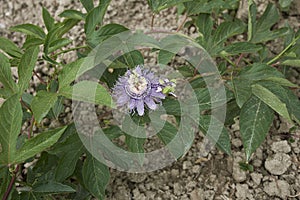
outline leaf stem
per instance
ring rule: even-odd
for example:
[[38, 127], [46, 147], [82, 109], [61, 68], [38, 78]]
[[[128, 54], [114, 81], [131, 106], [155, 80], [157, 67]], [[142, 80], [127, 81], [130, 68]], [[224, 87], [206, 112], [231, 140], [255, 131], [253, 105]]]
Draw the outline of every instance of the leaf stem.
[[237, 67], [235, 63], [231, 61], [228, 57], [224, 56], [222, 56], [224, 59], [234, 67], [236, 68]]
[[70, 49], [63, 50], [55, 54], [54, 53], [52, 57], [55, 57], [64, 53], [66, 53], [76, 50], [84, 48], [88, 48], [88, 46], [77, 46], [79, 47], [75, 47]]
[[285, 48], [276, 56], [266, 64], [270, 65], [271, 65], [271, 64], [279, 59], [281, 59], [279, 58], [287, 52], [285, 51], [288, 51], [291, 47], [295, 45], [297, 41], [300, 37], [299, 35], [298, 37], [294, 38], [292, 42]]
[[31, 134], [33, 129], [34, 121], [34, 116], [32, 112], [32, 116], [30, 122], [30, 126], [28, 130], [28, 139], [32, 138], [31, 137]]
[[154, 22], [155, 17], [155, 13], [152, 14], [151, 23], [151, 30], [153, 30]]
[[47, 83], [36, 73], [38, 72], [33, 71], [34, 74], [39, 80], [42, 84], [47, 85]]
[[184, 16], [184, 18], [182, 22], [178, 27], [176, 31], [177, 32], [179, 32], [182, 28], [184, 25], [188, 17], [186, 13]]
[[244, 55], [245, 54], [240, 54], [240, 55], [236, 63], [236, 66], [238, 66], [240, 62]]
[[11, 191], [16, 178], [16, 175], [19, 170], [19, 165], [17, 165], [15, 170], [14, 170], [12, 178], [6, 191], [5, 192], [4, 196], [3, 196], [2, 200], [7, 200], [9, 195]]

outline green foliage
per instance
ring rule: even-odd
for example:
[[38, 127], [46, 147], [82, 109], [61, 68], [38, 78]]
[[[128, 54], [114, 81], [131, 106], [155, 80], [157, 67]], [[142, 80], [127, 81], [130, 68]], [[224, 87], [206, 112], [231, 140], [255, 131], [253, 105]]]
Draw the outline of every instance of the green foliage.
[[60, 137], [63, 133], [66, 127], [56, 129], [42, 133], [39, 135], [25, 142], [17, 151], [15, 157], [13, 161], [16, 163], [19, 163], [26, 160], [27, 159], [32, 157], [38, 153], [53, 145]]
[[[198, 28], [195, 39], [181, 33], [165, 32], [166, 36], [158, 40], [152, 34], [138, 30], [132, 32], [122, 24], [108, 23], [104, 22], [104, 17], [111, 0], [100, 0], [98, 5], [92, 0], [79, 0], [86, 11], [66, 10], [59, 14], [62, 19], [58, 21], [42, 6], [43, 28], [33, 24], [22, 24], [12, 27], [11, 31], [23, 33], [26, 37], [25, 42], [18, 47], [15, 43], [0, 36], [0, 96], [4, 101], [0, 108], [0, 194], [2, 198], [11, 183], [15, 164], [20, 166], [31, 163], [24, 177], [22, 173], [22, 182], [18, 183], [17, 188], [13, 185], [9, 199], [89, 199], [94, 198], [105, 199], [105, 190], [110, 178], [109, 167], [99, 161], [98, 155], [110, 156], [117, 165], [127, 167], [137, 162], [141, 168], [145, 163], [147, 128], [153, 129], [157, 137], [173, 157], [177, 159], [183, 156], [192, 144], [195, 132], [199, 130], [221, 150], [229, 156], [231, 155], [231, 141], [228, 127], [238, 120], [246, 161], [239, 164], [241, 168], [252, 171], [251, 156], [264, 141], [272, 124], [275, 115], [279, 115], [298, 128], [300, 124], [300, 101], [291, 89], [299, 89], [298, 85], [286, 79], [288, 67], [300, 67], [300, 31], [295, 31], [287, 24], [279, 28], [280, 11], [288, 12], [292, 0], [279, 0], [278, 5], [269, 4], [261, 16], [258, 16], [257, 7], [253, 1], [249, 1], [248, 14], [248, 21], [235, 18], [235, 14], [238, 7], [239, 0], [179, 0], [147, 0], [148, 4], [154, 15], [165, 9], [176, 6], [178, 15], [184, 15], [189, 19], [182, 28], [193, 26]], [[148, 55], [142, 48], [150, 48], [150, 53], [157, 54], [157, 65], [163, 69], [168, 65], [174, 68], [174, 73], [167, 74], [172, 78], [182, 77], [189, 84], [195, 99], [183, 96], [175, 90], [176, 97], [167, 96], [157, 110], [149, 112], [146, 106], [145, 116], [126, 115], [119, 127], [111, 120], [115, 107], [111, 94], [111, 90], [119, 77], [135, 66], [147, 63]], [[97, 113], [104, 135], [99, 130], [92, 135], [77, 132], [75, 124], [66, 120], [64, 110], [67, 99], [97, 104]], [[55, 71], [36, 86], [34, 93], [29, 89], [34, 76], [38, 76], [33, 69], [41, 62], [36, 61], [41, 61]], [[75, 42], [65, 35], [80, 22], [84, 22], [85, 46], [72, 46]], [[197, 55], [180, 65], [177, 59], [183, 51], [188, 52], [187, 44], [202, 49], [203, 55]], [[117, 146], [121, 152], [126, 152], [126, 159], [120, 159], [116, 152], [104, 145], [103, 141]], [[62, 55], [76, 50], [78, 57], [71, 62], [64, 63]], [[275, 41], [282, 40], [284, 44], [276, 56], [269, 48]], [[50, 128], [46, 122], [53, 119], [64, 124], [59, 127]], [[17, 66], [18, 76], [14, 78], [10, 69]], [[205, 68], [205, 65], [215, 65], [216, 72]], [[129, 156], [139, 153], [135, 161]], [[219, 83], [224, 84], [225, 89], [219, 90]], [[202, 62], [199, 67], [193, 59], [198, 60]], [[224, 112], [225, 118], [217, 114]], [[92, 79], [83, 80], [84, 76]], [[90, 146], [85, 143], [94, 144]]]
[[19, 32], [24, 33], [28, 35], [32, 36], [36, 38], [43, 39], [45, 38], [45, 34], [44, 30], [40, 27], [36, 25], [30, 24], [20, 24], [22, 25], [17, 25], [13, 27], [10, 28], [11, 31]]
[[37, 122], [39, 122], [46, 116], [49, 111], [54, 105], [54, 104], [57, 100], [57, 94], [55, 93], [50, 93], [43, 90], [42, 91], [38, 91], [37, 95], [33, 98], [31, 105], [31, 108]]
[[[271, 40], [273, 40], [286, 34], [288, 30], [287, 28], [283, 28], [272, 31], [270, 30], [273, 25], [278, 22], [279, 18], [279, 14], [277, 9], [275, 5], [271, 4], [269, 4], [266, 9], [262, 16], [256, 21], [258, 22], [255, 21], [255, 17], [256, 11], [252, 11], [252, 13], [250, 13], [252, 21], [252, 31], [250, 28], [249, 32], [251, 32], [251, 36], [253, 36], [248, 40], [253, 43], [258, 43], [265, 42]], [[253, 9], [257, 9], [254, 6]]]
[[6, 164], [14, 163], [15, 158], [17, 154], [16, 143], [17, 145], [17, 139], [21, 128], [22, 116], [22, 112], [21, 105], [20, 103], [17, 95], [13, 95], [6, 100], [0, 108], [0, 115], [1, 119], [0, 130], [1, 134], [0, 135], [0, 142], [1, 146], [0, 150], [0, 164]]
[[82, 81], [78, 83], [77, 83], [73, 86], [66, 87], [60, 90], [59, 94], [68, 98], [76, 100], [82, 101], [99, 104], [110, 106], [114, 105], [113, 104], [110, 94], [107, 91], [103, 86], [95, 82], [89, 81]]
[[270, 127], [273, 120], [274, 115], [272, 109], [266, 105], [263, 101], [254, 96], [250, 96], [252, 97], [242, 106], [240, 116], [240, 130], [241, 136], [245, 150], [246, 156], [246, 160], [249, 161], [251, 155], [261, 144], [264, 140], [268, 132]]
[[108, 168], [97, 160], [91, 155], [88, 155], [83, 165], [82, 174], [85, 187], [96, 197], [101, 200], [105, 198], [105, 190], [106, 186], [108, 183], [110, 178]]
[[0, 81], [3, 85], [5, 90], [9, 91], [9, 94], [15, 94], [13, 93], [17, 92], [17, 86], [13, 80], [12, 77], [11, 70], [11, 66], [9, 62], [9, 59], [4, 55], [0, 53]]
[[22, 56], [19, 64], [18, 67], [19, 82], [18, 81], [19, 89], [20, 93], [21, 93], [28, 88], [29, 84], [30, 81], [32, 76], [32, 72], [35, 66], [38, 56], [38, 54], [39, 50], [37, 46], [32, 46], [34, 47], [30, 47], [27, 49], [26, 50]]
[[156, 13], [160, 12], [160, 11], [173, 6], [180, 4], [184, 2], [188, 2], [192, 0], [178, 0], [180, 1], [176, 0], [148, 0], [148, 3], [151, 9], [154, 13]]
[[5, 38], [1, 37], [0, 38], [0, 49], [2, 50], [10, 56], [17, 58], [20, 58], [22, 55], [22, 51], [11, 41]]

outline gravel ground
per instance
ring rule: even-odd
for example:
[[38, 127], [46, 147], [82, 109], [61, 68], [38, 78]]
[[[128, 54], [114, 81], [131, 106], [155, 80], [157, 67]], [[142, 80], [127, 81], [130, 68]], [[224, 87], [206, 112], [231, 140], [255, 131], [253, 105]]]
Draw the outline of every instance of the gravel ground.
[[[299, 129], [295, 133], [295, 142], [291, 143], [287, 142], [287, 133], [291, 126], [279, 117], [274, 122], [269, 135], [266, 140], [253, 156], [251, 163], [254, 167], [254, 172], [246, 172], [241, 170], [238, 163], [244, 159], [238, 126], [238, 121], [230, 128], [233, 146], [233, 157], [228, 156], [215, 149], [205, 154], [203, 143], [203, 137], [197, 133], [194, 144], [186, 156], [164, 169], [150, 173], [140, 174], [132, 174], [111, 170], [112, 174], [111, 182], [107, 190], [107, 199], [124, 200], [130, 199], [141, 200], [161, 199], [200, 200], [223, 200], [236, 199], [240, 200], [247, 199], [251, 200], [288, 199], [294, 200], [300, 198], [300, 152]], [[78, 0], [54, 0], [48, 1], [26, 0], [2, 0], [0, 10], [0, 36], [8, 37], [19, 43], [23, 41], [24, 37], [17, 33], [10, 33], [7, 29], [11, 26], [22, 23], [42, 24], [41, 13], [41, 6], [46, 7], [56, 17], [63, 9], [72, 8], [78, 10], [82, 9]], [[150, 27], [152, 15], [145, 1], [137, 1], [113, 0], [106, 16], [105, 23], [120, 23], [132, 29]], [[176, 9], [168, 9], [155, 18], [154, 27], [162, 27], [169, 30], [175, 30], [184, 18], [176, 16]], [[300, 0], [296, 0], [293, 8], [287, 18], [295, 28], [299, 27]], [[73, 29], [70, 37], [76, 40], [76, 45], [81, 44], [83, 40], [82, 36], [83, 30], [82, 25]], [[295, 68], [289, 71], [291, 76], [290, 80], [299, 84], [299, 73]], [[36, 69], [41, 75], [52, 73], [50, 69], [42, 65]], [[69, 54], [64, 57], [65, 61], [74, 60], [74, 54]], [[238, 13], [243, 18], [243, 6]], [[51, 126], [57, 126], [57, 122], [51, 122]], [[259, 7], [261, 11], [266, 4], [264, 3]], [[70, 108], [68, 106], [65, 110], [69, 112]], [[195, 30], [189, 30], [190, 34]]]

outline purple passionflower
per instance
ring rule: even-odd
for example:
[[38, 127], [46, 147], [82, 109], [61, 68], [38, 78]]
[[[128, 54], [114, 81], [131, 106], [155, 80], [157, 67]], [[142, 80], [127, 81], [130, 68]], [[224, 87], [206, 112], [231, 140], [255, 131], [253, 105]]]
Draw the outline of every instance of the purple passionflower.
[[139, 116], [144, 115], [145, 105], [151, 110], [155, 110], [157, 108], [157, 104], [161, 103], [161, 99], [165, 99], [166, 95], [163, 92], [163, 85], [159, 81], [159, 80], [154, 74], [154, 73], [142, 68], [143, 67], [139, 65], [133, 69], [129, 70], [122, 76], [118, 80], [113, 89], [113, 97], [116, 101], [117, 106], [126, 106], [130, 112], [134, 112], [136, 109]]

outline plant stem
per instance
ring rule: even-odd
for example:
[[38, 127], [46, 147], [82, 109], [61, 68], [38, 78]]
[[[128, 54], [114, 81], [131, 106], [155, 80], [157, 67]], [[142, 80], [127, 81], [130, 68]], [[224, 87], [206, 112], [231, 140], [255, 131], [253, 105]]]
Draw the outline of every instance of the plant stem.
[[177, 32], [179, 32], [182, 28], [186, 21], [188, 17], [186, 13], [182, 22], [178, 27], [176, 31]]
[[279, 59], [281, 59], [279, 58], [287, 52], [285, 51], [288, 51], [291, 47], [295, 45], [297, 41], [300, 37], [299, 35], [298, 37], [294, 38], [292, 42], [285, 48], [276, 56], [266, 64], [270, 65], [271, 65], [271, 64]]
[[32, 116], [30, 122], [30, 126], [28, 132], [28, 139], [32, 138], [31, 137], [31, 134], [33, 129], [34, 121], [34, 116], [32, 112]]
[[57, 53], [52, 56], [53, 57], [55, 57], [62, 54], [70, 52], [76, 50], [84, 48], [88, 48], [88, 46], [80, 46], [76, 47], [69, 49], [64, 50]]
[[151, 30], [153, 30], [154, 22], [155, 17], [155, 13], [152, 14], [151, 23]]
[[2, 200], [7, 200], [9, 195], [11, 191], [16, 178], [16, 175], [19, 170], [19, 165], [17, 165], [15, 170], [14, 170], [12, 178], [6, 191], [5, 192], [4, 196], [3, 196]]
[[222, 56], [224, 59], [234, 67], [236, 68], [237, 67], [236, 64], [231, 61], [228, 57], [224, 56]]
[[34, 70], [33, 72], [34, 74], [39, 80], [42, 84], [47, 85], [47, 84]]
[[240, 62], [244, 55], [245, 54], [240, 54], [240, 55], [236, 63], [236, 66], [238, 66]]

